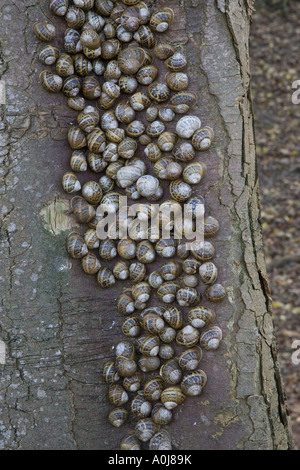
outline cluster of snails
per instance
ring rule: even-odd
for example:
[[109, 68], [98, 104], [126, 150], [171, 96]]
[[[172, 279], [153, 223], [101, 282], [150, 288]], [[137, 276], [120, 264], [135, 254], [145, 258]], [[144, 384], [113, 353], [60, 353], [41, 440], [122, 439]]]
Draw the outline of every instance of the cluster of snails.
[[[227, 295], [224, 287], [217, 282], [218, 270], [212, 259], [215, 253], [214, 245], [207, 239], [218, 233], [219, 223], [212, 215], [204, 218], [203, 241], [188, 249], [183, 239], [195, 231], [198, 208], [204, 208], [204, 198], [192, 195], [193, 189], [205, 176], [207, 168], [203, 162], [193, 161], [198, 153], [208, 150], [215, 134], [210, 126], [203, 127], [198, 116], [188, 114], [197, 103], [197, 95], [188, 91], [187, 58], [169, 42], [161, 39], [161, 34], [168, 29], [174, 18], [174, 11], [167, 7], [152, 13], [144, 1], [134, 0], [49, 0], [52, 13], [65, 19], [67, 26], [63, 40], [64, 52], [49, 43], [55, 38], [55, 27], [46, 21], [34, 24], [34, 33], [43, 43], [38, 52], [39, 61], [55, 70], [43, 70], [40, 75], [41, 85], [51, 93], [62, 92], [67, 98], [68, 107], [77, 112], [77, 122], [69, 128], [67, 139], [71, 149], [70, 170], [61, 177], [64, 192], [74, 195], [69, 203], [76, 221], [87, 226], [84, 233], [72, 232], [67, 239], [67, 251], [72, 258], [80, 259], [85, 273], [95, 275], [100, 288], [111, 288], [118, 280], [129, 281], [131, 286], [123, 291], [117, 301], [117, 311], [125, 317], [122, 327], [126, 339], [116, 345], [116, 359], [105, 362], [103, 375], [109, 386], [109, 400], [113, 407], [107, 419], [115, 428], [123, 425], [131, 414], [137, 421], [134, 431], [122, 439], [121, 449], [141, 449], [141, 442], [149, 442], [149, 449], [172, 449], [171, 439], [167, 431], [160, 428], [171, 421], [173, 409], [189, 396], [199, 396], [207, 380], [205, 372], [199, 368], [203, 350], [216, 350], [222, 338], [221, 328], [211, 325], [215, 319], [215, 311], [200, 304], [203, 296], [197, 288], [200, 282], [205, 286], [205, 298], [212, 302], [220, 302]], [[144, 199], [132, 215], [126, 206], [125, 215], [108, 225], [106, 238], [100, 239], [98, 229], [106, 227], [106, 214], [121, 214], [120, 199], [122, 195], [133, 201]], [[173, 212], [168, 219], [160, 214], [157, 228], [151, 225], [153, 203], [163, 199], [164, 190], [167, 181], [170, 197], [160, 205]], [[79, 175], [90, 170], [98, 178], [81, 183]], [[184, 223], [181, 216], [182, 202], [191, 218], [189, 224]], [[164, 261], [159, 269], [152, 271], [148, 268], [157, 258]], [[147, 306], [155, 293], [162, 306]], [[165, 79], [159, 79], [159, 61], [166, 70]], [[173, 235], [177, 229], [184, 235], [180, 241]], [[124, 228], [130, 234], [125, 238], [120, 235]], [[164, 237], [165, 229], [169, 229], [169, 237]], [[185, 316], [181, 310], [185, 307], [189, 309]], [[154, 375], [148, 379], [145, 374]]]

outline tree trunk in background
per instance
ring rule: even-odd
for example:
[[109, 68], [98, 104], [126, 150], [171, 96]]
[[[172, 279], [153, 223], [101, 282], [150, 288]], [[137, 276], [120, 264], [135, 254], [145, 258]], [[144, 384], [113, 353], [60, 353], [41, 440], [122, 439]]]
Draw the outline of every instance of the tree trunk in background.
[[[83, 274], [80, 263], [70, 261], [65, 252], [65, 238], [74, 221], [68, 214], [68, 197], [61, 191], [61, 176], [69, 167], [70, 150], [66, 140], [67, 128], [76, 120], [76, 113], [67, 108], [65, 96], [48, 94], [41, 89], [38, 76], [42, 68], [36, 57], [37, 41], [32, 32], [32, 25], [46, 16], [52, 20], [62, 33], [64, 21], [49, 14], [46, 0], [0, 1], [1, 17], [0, 75], [7, 86], [7, 106], [1, 105], [0, 149], [1, 169], [1, 224], [0, 239], [1, 323], [0, 338], [7, 345], [6, 365], [0, 365], [0, 449], [117, 449], [121, 438], [129, 427], [115, 430], [107, 422], [108, 409], [107, 388], [100, 373], [104, 360], [114, 357], [114, 346], [121, 337], [121, 319], [115, 308], [116, 299], [123, 286], [103, 292], [94, 279]], [[292, 444], [274, 344], [270, 297], [266, 273], [259, 217], [259, 205], [252, 115], [249, 88], [249, 66], [248, 43], [253, 0], [188, 0], [180, 2], [157, 0], [154, 7], [171, 6], [177, 14], [167, 37], [184, 48], [188, 58], [191, 87], [199, 96], [198, 106], [194, 111], [205, 125], [213, 126], [216, 135], [213, 148], [200, 157], [208, 166], [207, 176], [196, 192], [206, 197], [207, 210], [221, 222], [221, 229], [214, 243], [221, 282], [226, 286], [228, 298], [216, 307], [217, 323], [223, 330], [224, 340], [216, 352], [205, 352], [201, 365], [208, 375], [208, 383], [200, 397], [190, 398], [174, 412], [174, 419], [169, 428], [176, 449], [289, 449]]]

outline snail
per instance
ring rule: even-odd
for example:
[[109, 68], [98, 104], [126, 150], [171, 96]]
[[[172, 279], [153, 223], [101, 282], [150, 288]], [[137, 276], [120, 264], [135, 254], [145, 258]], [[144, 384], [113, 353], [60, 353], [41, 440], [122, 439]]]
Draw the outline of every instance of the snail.
[[151, 413], [151, 417], [156, 424], [161, 425], [165, 425], [170, 423], [172, 419], [172, 411], [165, 408], [162, 404], [158, 403], [154, 405], [154, 406]]
[[171, 327], [174, 329], [178, 329], [182, 328], [183, 324], [183, 319], [182, 312], [176, 307], [170, 307], [164, 312], [163, 316], [166, 321], [169, 325]]
[[171, 43], [162, 41], [157, 43], [156, 44], [153, 50], [153, 51], [156, 57], [162, 60], [166, 60], [167, 59], [175, 53], [175, 49], [173, 45]]
[[83, 111], [83, 110], [85, 107], [85, 99], [82, 97], [77, 96], [75, 97], [69, 97], [67, 103], [70, 108], [76, 111]]
[[166, 384], [170, 384], [172, 385], [176, 384], [180, 381], [182, 377], [182, 373], [178, 363], [178, 360], [175, 358], [173, 358], [164, 363], [160, 370], [160, 374]]
[[121, 357], [126, 357], [132, 359], [134, 359], [136, 353], [134, 344], [130, 341], [126, 340], [122, 340], [124, 341], [119, 342], [116, 347], [116, 357], [123, 356]]
[[149, 26], [156, 31], [160, 33], [161, 33], [167, 30], [169, 26], [172, 22], [174, 18], [174, 13], [172, 9], [170, 8], [164, 8], [164, 9], [154, 12], [151, 17], [149, 22]]
[[82, 258], [87, 255], [88, 251], [88, 249], [82, 236], [76, 232], [71, 232], [68, 237], [66, 247], [67, 245], [67, 251], [72, 258]]
[[162, 153], [160, 149], [156, 143], [150, 142], [146, 147], [144, 151], [145, 154], [150, 161], [155, 162], [161, 157]]
[[62, 186], [65, 192], [69, 193], [69, 194], [77, 192], [81, 189], [81, 185], [77, 177], [74, 173], [70, 172], [68, 172], [64, 174], [62, 180]]
[[159, 400], [163, 391], [164, 387], [164, 383], [163, 379], [159, 376], [154, 378], [153, 378], [146, 381], [144, 385], [143, 392], [144, 397], [150, 402]]
[[200, 119], [196, 116], [188, 115], [190, 116], [185, 116], [179, 119], [176, 126], [176, 131], [178, 135], [182, 138], [187, 139], [191, 138], [195, 132], [196, 131], [201, 128], [201, 123]]
[[196, 346], [190, 349], [187, 349], [180, 354], [178, 358], [178, 362], [181, 369], [189, 371], [196, 370], [200, 361], [202, 358], [202, 351], [200, 347]]
[[70, 97], [76, 97], [78, 94], [82, 86], [80, 78], [74, 75], [72, 75], [64, 79], [62, 90], [63, 94], [69, 98]]
[[160, 273], [162, 277], [165, 281], [168, 281], [173, 280], [180, 276], [180, 275], [182, 271], [182, 263], [174, 261], [170, 261], [168, 262], [163, 264], [160, 269]]
[[138, 93], [133, 94], [130, 99], [130, 104], [132, 108], [136, 111], [141, 111], [148, 107], [149, 106], [151, 102], [149, 98], [146, 94], [141, 92], [136, 92]]
[[80, 41], [80, 34], [77, 30], [72, 28], [68, 28], [65, 32], [64, 39], [64, 48], [65, 52], [71, 54], [75, 54], [82, 51], [82, 45]]
[[192, 140], [192, 144], [196, 150], [200, 151], [204, 151], [208, 149], [210, 146], [213, 139], [214, 135], [213, 129], [207, 126], [203, 128], [196, 131], [193, 135]]
[[224, 287], [220, 284], [213, 284], [205, 290], [205, 295], [207, 299], [213, 302], [219, 302], [223, 300], [224, 299], [226, 295], [226, 291]]
[[187, 60], [185, 56], [181, 53], [179, 52], [175, 52], [174, 54], [167, 58], [166, 57], [165, 64], [167, 68], [167, 69], [173, 72], [178, 72], [183, 70], [187, 65]]
[[160, 360], [158, 356], [141, 356], [138, 361], [139, 368], [144, 372], [150, 372], [154, 371], [158, 369], [160, 365]]
[[176, 299], [180, 306], [192, 306], [200, 303], [202, 298], [201, 294], [195, 288], [191, 287], [183, 287], [178, 290], [176, 294]]
[[137, 437], [132, 434], [129, 435], [124, 437], [121, 442], [120, 445], [120, 449], [123, 450], [141, 450], [141, 447], [140, 442], [137, 438]]
[[189, 84], [189, 79], [187, 75], [187, 74], [180, 72], [168, 72], [166, 75], [166, 83], [171, 90], [179, 92], [179, 91], [183, 91], [187, 89]]
[[152, 122], [155, 121], [158, 115], [158, 108], [154, 106], [150, 106], [146, 111], [145, 115], [146, 119], [148, 122]]
[[68, 6], [68, 0], [51, 0], [49, 6], [50, 10], [56, 15], [59, 16], [63, 16], [66, 14]]
[[143, 375], [141, 372], [137, 371], [135, 374], [130, 377], [125, 377], [123, 380], [123, 386], [125, 390], [131, 392], [135, 392], [139, 390], [141, 386], [143, 379]]
[[101, 88], [98, 81], [96, 77], [88, 75], [88, 76], [83, 77], [82, 82], [82, 93], [85, 99], [93, 100], [101, 96]]
[[102, 197], [102, 191], [100, 186], [98, 182], [92, 181], [87, 181], [82, 187], [82, 195], [86, 200], [89, 204], [95, 205], [99, 203], [101, 201]]
[[151, 292], [151, 286], [146, 282], [138, 282], [132, 286], [132, 295], [135, 301], [146, 302], [149, 300]]
[[187, 163], [194, 159], [195, 155], [195, 151], [193, 147], [190, 143], [185, 142], [179, 145], [173, 149], [173, 155], [176, 161], [180, 162]]
[[99, 114], [97, 110], [93, 107], [86, 107], [82, 112], [78, 114], [77, 121], [80, 128], [84, 131], [88, 133], [92, 131], [97, 125], [99, 121]]
[[192, 274], [188, 275], [185, 275], [182, 279], [182, 281], [185, 287], [197, 287], [199, 283], [199, 280], [197, 276]]
[[175, 356], [175, 351], [172, 345], [170, 344], [161, 344], [158, 355], [160, 358], [165, 360], [170, 359]]
[[215, 251], [214, 246], [209, 242], [208, 241], [200, 242], [195, 241], [192, 245], [191, 250], [194, 257], [199, 261], [204, 262], [209, 260], [214, 257]]
[[147, 418], [143, 418], [138, 421], [135, 427], [135, 433], [138, 439], [142, 441], [142, 442], [146, 442], [151, 439], [156, 432], [157, 432], [159, 428], [160, 427], [151, 420], [153, 419]]
[[153, 262], [156, 256], [154, 249], [151, 244], [148, 240], [143, 240], [137, 245], [136, 256], [139, 262], [146, 264]]
[[209, 238], [214, 236], [218, 233], [219, 229], [219, 222], [214, 217], [210, 216], [209, 216], [205, 218], [204, 219], [204, 236], [205, 238]]
[[[172, 450], [172, 445], [170, 436], [168, 432], [164, 430], [160, 430], [160, 431], [154, 434], [150, 440], [149, 447], [150, 450], [158, 450], [162, 451], [167, 450]], [[169, 411], [170, 410], [166, 410], [165, 414], [167, 415], [167, 411]]]
[[182, 177], [185, 182], [191, 185], [192, 184], [198, 184], [206, 174], [206, 165], [202, 163], [198, 162], [193, 162], [189, 164], [188, 164], [183, 171]]
[[135, 258], [136, 254], [136, 245], [134, 241], [129, 239], [123, 239], [118, 242], [117, 249], [119, 256], [124, 259], [129, 260]]
[[133, 300], [132, 296], [127, 293], [124, 293], [119, 296], [117, 306], [119, 312], [124, 315], [130, 314], [134, 312], [135, 308], [134, 300]]
[[99, 184], [103, 194], [104, 194], [113, 190], [114, 186], [114, 181], [110, 178], [105, 175], [102, 175], [99, 180]]
[[121, 51], [118, 56], [118, 64], [122, 73], [126, 75], [133, 75], [137, 73], [137, 72], [143, 64], [145, 58], [145, 54], [144, 50], [140, 47], [129, 47]]
[[119, 376], [115, 366], [115, 362], [111, 360], [110, 360], [106, 362], [105, 363], [103, 367], [103, 373], [102, 373], [104, 378], [107, 383], [112, 384], [118, 381], [119, 380]]
[[144, 264], [139, 262], [134, 262], [136, 263], [132, 263], [129, 267], [129, 276], [132, 282], [136, 283], [139, 282], [143, 281], [146, 275], [146, 268]]
[[72, 5], [73, 6], [69, 6], [66, 15], [65, 14], [65, 19], [69, 28], [79, 29], [84, 25], [85, 21], [85, 14], [83, 10]]
[[122, 426], [127, 420], [128, 416], [128, 411], [124, 408], [119, 407], [121, 408], [116, 408], [111, 411], [108, 416], [108, 420], [113, 426], [118, 428]]
[[128, 124], [128, 125], [126, 128], [126, 132], [129, 137], [137, 138], [141, 136], [144, 132], [145, 131], [145, 127], [142, 121], [136, 120], [135, 120]]
[[137, 341], [138, 346], [141, 353], [142, 354], [148, 356], [155, 356], [158, 354], [160, 341], [159, 337], [156, 335], [146, 334], [148, 335], [143, 335], [138, 338]]
[[59, 57], [56, 62], [56, 71], [59, 76], [64, 77], [68, 77], [74, 74], [74, 69], [73, 60], [71, 56], [65, 53], [64, 53], [59, 56]]
[[114, 276], [112, 272], [109, 268], [105, 267], [101, 267], [97, 274], [97, 281], [100, 287], [104, 288], [108, 288], [114, 285], [116, 281]]
[[197, 396], [201, 394], [203, 388], [206, 384], [207, 380], [207, 376], [203, 370], [195, 370], [185, 375], [180, 385], [182, 390], [185, 395], [190, 396]]
[[168, 100], [170, 96], [170, 91], [167, 85], [163, 83], [159, 82], [154, 82], [148, 86], [148, 92], [151, 99], [158, 103], [164, 102]]
[[152, 406], [150, 402], [145, 398], [141, 395], [137, 395], [132, 399], [130, 407], [132, 414], [136, 417], [140, 419], [146, 418], [150, 416], [152, 410]]
[[173, 111], [177, 114], [184, 114], [188, 112], [192, 107], [196, 105], [197, 101], [197, 96], [195, 93], [186, 91], [182, 91], [175, 93], [170, 99], [170, 106]]
[[177, 344], [181, 345], [187, 348], [191, 348], [197, 344], [199, 340], [200, 335], [198, 330], [192, 326], [190, 325], [186, 325], [183, 329], [179, 330], [177, 334], [176, 339]]
[[178, 139], [177, 135], [173, 132], [167, 131], [161, 133], [158, 138], [157, 144], [160, 149], [164, 152], [171, 152], [173, 149]]
[[219, 346], [220, 342], [222, 339], [222, 331], [219, 327], [215, 326], [209, 328], [201, 334], [200, 339], [200, 344], [204, 349], [209, 350], [216, 350]]
[[137, 81], [142, 85], [150, 85], [156, 79], [158, 74], [158, 69], [153, 65], [152, 64], [141, 67], [137, 73], [136, 76]]
[[92, 275], [97, 273], [101, 267], [101, 263], [100, 262], [94, 253], [89, 252], [89, 253], [82, 258], [82, 267], [85, 273]]
[[137, 87], [138, 87], [138, 83], [135, 77], [130, 75], [121, 75], [119, 79], [118, 84], [122, 93], [131, 94], [135, 92]]
[[43, 22], [36, 22], [33, 27], [33, 31], [36, 36], [39, 40], [44, 42], [48, 42], [52, 41], [55, 37], [56, 33], [56, 29], [55, 28], [51, 23]]
[[152, 122], [147, 126], [146, 131], [147, 135], [152, 139], [156, 138], [165, 131], [165, 126], [162, 121], [156, 120]]
[[157, 289], [164, 281], [159, 272], [160, 271], [154, 271], [148, 275], [148, 282], [151, 287]]
[[179, 290], [180, 286], [179, 282], [173, 281], [167, 281], [160, 286], [157, 291], [157, 294], [160, 300], [165, 303], [171, 303], [175, 300], [177, 291]]
[[99, 240], [97, 235], [96, 230], [92, 229], [88, 229], [85, 233], [84, 235], [84, 239], [88, 249], [95, 249], [99, 248], [100, 240]]
[[68, 132], [68, 140], [69, 144], [72, 149], [77, 150], [82, 148], [86, 146], [86, 138], [85, 134], [80, 127], [75, 126], [71, 126]]
[[48, 44], [42, 46], [39, 50], [38, 57], [41, 62], [46, 65], [52, 65], [56, 62], [58, 58], [60, 53], [58, 48]]
[[190, 185], [183, 181], [179, 179], [175, 179], [177, 180], [171, 181], [170, 186], [169, 188], [171, 197], [175, 200], [179, 202], [183, 202], [187, 201], [190, 197], [192, 192], [192, 189]]
[[141, 329], [140, 326], [139, 317], [137, 316], [131, 316], [126, 318], [126, 319], [122, 325], [122, 331], [125, 336], [132, 337], [137, 337], [140, 333]]
[[209, 284], [207, 285], [213, 284], [216, 282], [218, 275], [218, 270], [214, 263], [212, 262], [207, 262], [202, 264], [199, 268], [199, 272], [201, 279], [204, 284]]
[[75, 196], [71, 201], [71, 208], [75, 217], [76, 220], [81, 223], [89, 223], [95, 216], [96, 215], [95, 210], [92, 205], [89, 204], [86, 200], [79, 196]]
[[43, 87], [48, 91], [52, 93], [57, 93], [61, 90], [63, 85], [63, 81], [61, 77], [48, 71], [42, 71], [40, 75], [40, 81]]
[[177, 244], [177, 240], [175, 239], [169, 238], [171, 239], [162, 239], [158, 241], [157, 242], [155, 246], [155, 250], [158, 255], [162, 257], [169, 258], [173, 257], [175, 255], [176, 251]]
[[156, 39], [153, 33], [150, 28], [146, 25], [141, 25], [138, 29], [134, 34], [134, 39], [143, 46], [149, 49], [155, 48], [154, 47], [156, 43]]
[[163, 405], [169, 410], [171, 410], [180, 405], [185, 401], [186, 397], [186, 396], [182, 391], [180, 387], [175, 385], [176, 386], [171, 386], [166, 388], [162, 391], [161, 396], [160, 398]]
[[121, 261], [117, 261], [113, 268], [113, 273], [116, 279], [123, 280], [124, 280], [128, 279], [129, 275], [129, 267], [126, 261], [120, 260]]
[[167, 122], [172, 122], [175, 118], [175, 114], [173, 110], [171, 108], [167, 107], [165, 108], [160, 108], [158, 112], [158, 116], [162, 121]]
[[156, 334], [162, 331], [165, 326], [164, 320], [158, 315], [154, 313], [149, 313], [145, 315], [144, 315], [141, 322], [141, 326], [150, 333], [152, 334]]
[[88, 152], [87, 155], [87, 161], [90, 168], [93, 172], [98, 173], [102, 172], [108, 165], [108, 163], [104, 161], [104, 160], [100, 154], [96, 154], [92, 152]]
[[199, 306], [190, 310], [188, 314], [188, 321], [193, 327], [197, 328], [201, 328], [213, 322], [215, 318], [215, 312], [211, 309], [207, 307], [203, 306]]
[[162, 342], [167, 344], [172, 343], [176, 336], [176, 330], [173, 328], [169, 326], [165, 326], [159, 333], [159, 337]]
[[118, 373], [120, 377], [130, 377], [132, 376], [136, 373], [137, 369], [137, 364], [134, 359], [129, 358], [127, 357], [119, 356], [116, 358], [115, 365]]
[[117, 407], [121, 407], [125, 404], [126, 404], [129, 398], [127, 393], [121, 385], [113, 383], [114, 384], [110, 384], [109, 388], [108, 397], [111, 404]]
[[107, 260], [111, 260], [117, 256], [117, 250], [115, 241], [110, 239], [106, 239], [101, 241], [99, 247], [99, 254], [102, 259]]
[[87, 145], [90, 152], [95, 153], [100, 153], [104, 150], [106, 145], [105, 134], [100, 128], [94, 128], [87, 136]]

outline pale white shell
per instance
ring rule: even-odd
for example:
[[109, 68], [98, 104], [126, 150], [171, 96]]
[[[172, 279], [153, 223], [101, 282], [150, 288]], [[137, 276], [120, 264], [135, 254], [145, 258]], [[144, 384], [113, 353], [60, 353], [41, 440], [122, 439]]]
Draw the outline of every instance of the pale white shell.
[[145, 197], [154, 195], [158, 189], [159, 187], [159, 180], [151, 175], [145, 175], [140, 177], [137, 181], [137, 188], [140, 194]]
[[185, 116], [180, 119], [179, 120], [176, 126], [176, 131], [178, 135], [182, 138], [186, 138], [187, 139], [191, 137], [194, 133], [197, 130], [201, 128], [201, 123], [200, 119], [196, 116], [194, 116], [188, 115], [190, 116]]

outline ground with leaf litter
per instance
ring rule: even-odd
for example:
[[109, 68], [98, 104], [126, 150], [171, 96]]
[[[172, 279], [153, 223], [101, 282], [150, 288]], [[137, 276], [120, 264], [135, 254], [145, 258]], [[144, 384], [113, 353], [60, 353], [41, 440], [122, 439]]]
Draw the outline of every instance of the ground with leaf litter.
[[251, 47], [252, 93], [255, 121], [257, 153], [265, 249], [273, 301], [273, 310], [282, 376], [288, 401], [295, 444], [300, 448], [300, 399], [299, 395], [300, 377], [300, 364], [292, 363], [293, 342], [300, 339], [300, 217], [300, 142], [299, 138], [300, 106], [292, 103], [292, 83], [300, 78], [299, 52], [300, 48], [300, 3], [296, 1], [273, 1], [257, 1], [252, 28]]

